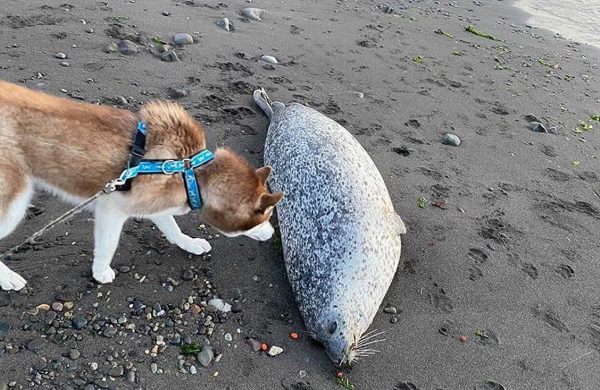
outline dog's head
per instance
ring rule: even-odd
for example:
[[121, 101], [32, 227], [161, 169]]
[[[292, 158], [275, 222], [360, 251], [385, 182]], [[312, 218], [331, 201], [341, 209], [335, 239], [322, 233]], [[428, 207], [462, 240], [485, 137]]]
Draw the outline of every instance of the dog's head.
[[256, 240], [264, 241], [269, 239], [274, 234], [274, 229], [269, 221], [275, 205], [283, 198], [283, 192], [269, 193], [266, 186], [266, 182], [271, 172], [271, 168], [267, 166], [255, 170], [246, 160], [227, 149], [217, 149], [213, 162], [201, 168], [198, 176], [202, 183], [201, 187], [204, 203], [202, 211], [202, 216], [205, 221], [226, 236], [233, 237], [244, 235]]

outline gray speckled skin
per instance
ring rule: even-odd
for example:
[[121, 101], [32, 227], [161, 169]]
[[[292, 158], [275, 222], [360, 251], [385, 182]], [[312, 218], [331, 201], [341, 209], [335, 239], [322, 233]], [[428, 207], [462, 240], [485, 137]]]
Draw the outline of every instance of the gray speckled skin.
[[389, 287], [398, 266], [401, 252], [401, 234], [405, 232], [404, 224], [395, 212], [384, 182], [377, 168], [365, 150], [345, 128], [317, 111], [299, 104], [274, 103], [264, 151], [265, 163], [273, 167], [273, 173], [269, 181], [272, 191], [283, 191], [286, 195], [277, 207], [287, 274], [306, 326], [315, 339], [323, 343], [330, 358], [337, 364], [350, 363], [356, 355], [356, 344], [371, 323]]

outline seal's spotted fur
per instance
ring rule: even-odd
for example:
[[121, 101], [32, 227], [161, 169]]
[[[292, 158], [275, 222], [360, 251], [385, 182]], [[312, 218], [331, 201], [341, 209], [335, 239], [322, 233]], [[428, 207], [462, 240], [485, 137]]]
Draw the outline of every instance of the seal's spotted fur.
[[360, 338], [371, 323], [388, 289], [398, 265], [401, 251], [401, 234], [405, 233], [404, 223], [395, 212], [383, 179], [369, 155], [353, 136], [339, 124], [315, 110], [299, 104], [271, 103], [264, 90], [254, 92], [255, 101], [270, 118], [264, 154], [265, 163], [273, 166], [273, 174], [268, 183], [273, 191], [283, 191], [287, 196], [277, 207], [287, 273], [305, 323], [315, 339], [323, 343], [331, 359], [336, 363], [350, 363], [356, 355]]

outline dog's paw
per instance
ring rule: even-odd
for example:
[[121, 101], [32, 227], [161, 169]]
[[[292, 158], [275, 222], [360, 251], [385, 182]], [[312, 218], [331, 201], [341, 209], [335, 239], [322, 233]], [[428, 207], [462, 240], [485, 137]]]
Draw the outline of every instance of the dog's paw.
[[114, 281], [116, 275], [113, 269], [109, 267], [99, 270], [93, 269], [93, 278], [101, 284], [110, 283]]
[[11, 270], [5, 268], [0, 275], [0, 287], [4, 290], [15, 290], [17, 291], [22, 289], [27, 283], [25, 279], [18, 274]]
[[193, 254], [200, 255], [209, 252], [212, 248], [209, 242], [205, 239], [197, 238], [186, 237], [186, 239], [179, 243], [180, 248], [188, 252]]

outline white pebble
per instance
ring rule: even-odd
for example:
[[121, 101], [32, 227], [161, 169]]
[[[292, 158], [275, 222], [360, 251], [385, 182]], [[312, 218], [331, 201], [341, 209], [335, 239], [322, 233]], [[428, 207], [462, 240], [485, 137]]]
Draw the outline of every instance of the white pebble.
[[280, 347], [272, 345], [268, 352], [268, 354], [271, 356], [276, 356], [282, 353], [283, 351], [284, 350]]
[[273, 56], [267, 55], [263, 55], [261, 58], [262, 61], [273, 64], [277, 64], [278, 62], [278, 60]]

